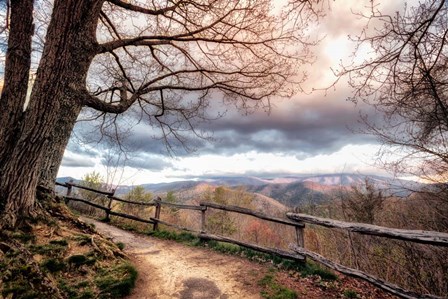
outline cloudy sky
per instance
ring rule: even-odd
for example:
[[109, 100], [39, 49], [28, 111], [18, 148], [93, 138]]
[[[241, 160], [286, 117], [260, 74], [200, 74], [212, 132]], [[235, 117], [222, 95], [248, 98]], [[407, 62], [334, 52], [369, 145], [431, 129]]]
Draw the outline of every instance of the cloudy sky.
[[[212, 142], [193, 140], [194, 152], [177, 151], [175, 156], [168, 155], [162, 143], [151, 138], [151, 128], [143, 125], [136, 126], [126, 141], [130, 149], [124, 168], [115, 169], [117, 173], [115, 179], [121, 178], [120, 183], [127, 184], [154, 183], [197, 178], [208, 176], [241, 175], [272, 176], [350, 172], [368, 174], [384, 174], [384, 171], [374, 166], [375, 154], [380, 146], [373, 137], [357, 133], [359, 129], [358, 119], [360, 110], [369, 113], [369, 107], [357, 106], [347, 100], [350, 91], [343, 79], [335, 88], [326, 92], [316, 91], [309, 94], [297, 94], [292, 99], [273, 101], [273, 109], [269, 114], [262, 111], [246, 116], [230, 110], [220, 119], [201, 125], [200, 129], [213, 138]], [[365, 22], [350, 12], [363, 9], [363, 1], [338, 1], [326, 15], [316, 33], [325, 38], [315, 50], [316, 62], [308, 69], [309, 79], [304, 86], [307, 91], [327, 86], [335, 79], [330, 68], [337, 68], [340, 61], [345, 61], [351, 53], [352, 45], [346, 35], [359, 33]], [[73, 138], [66, 151], [59, 176], [70, 176], [78, 178], [93, 170], [98, 171], [105, 177], [114, 171], [107, 172], [107, 165], [111, 166], [119, 155], [113, 150], [104, 150], [104, 145], [93, 143], [84, 144]], [[82, 124], [76, 129], [79, 134], [88, 125]], [[396, 11], [396, 6], [387, 8]]]

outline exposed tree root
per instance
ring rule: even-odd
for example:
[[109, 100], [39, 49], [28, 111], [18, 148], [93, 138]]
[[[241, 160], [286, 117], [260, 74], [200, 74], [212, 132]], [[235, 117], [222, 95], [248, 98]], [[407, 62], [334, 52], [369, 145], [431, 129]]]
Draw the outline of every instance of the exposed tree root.
[[[38, 213], [34, 216], [25, 219], [13, 229], [4, 229], [0, 231], [0, 298], [74, 298], [96, 298], [101, 294], [102, 298], [119, 298], [129, 293], [131, 284], [121, 287], [119, 282], [122, 277], [128, 277], [135, 279], [134, 269], [125, 261], [126, 257], [116, 245], [96, 233], [93, 227], [77, 219], [59, 199], [50, 195], [40, 199], [37, 206]], [[77, 286], [81, 281], [83, 286]], [[118, 285], [120, 289], [113, 289]]]

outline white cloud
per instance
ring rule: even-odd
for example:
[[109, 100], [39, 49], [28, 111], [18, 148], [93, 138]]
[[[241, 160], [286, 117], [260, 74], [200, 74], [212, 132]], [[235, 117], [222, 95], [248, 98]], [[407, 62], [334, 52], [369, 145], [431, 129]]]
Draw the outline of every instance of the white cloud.
[[[230, 156], [210, 155], [195, 156], [173, 159], [172, 163], [173, 167], [155, 171], [125, 167], [123, 178], [121, 183], [130, 184], [155, 183], [187, 179], [206, 176], [239, 175], [258, 175], [263, 176], [285, 174], [283, 175], [306, 174], [333, 173], [348, 172], [374, 174], [381, 173], [373, 165], [373, 157], [378, 149], [377, 145], [347, 145], [337, 152], [329, 154], [323, 154], [304, 159], [300, 159], [293, 155], [287, 155], [280, 153], [258, 153], [254, 151], [242, 154], [237, 154]], [[58, 176], [73, 176], [79, 179], [83, 175], [94, 170], [102, 172], [101, 167], [96, 166], [91, 168], [78, 168], [74, 171], [66, 167], [62, 167]]]

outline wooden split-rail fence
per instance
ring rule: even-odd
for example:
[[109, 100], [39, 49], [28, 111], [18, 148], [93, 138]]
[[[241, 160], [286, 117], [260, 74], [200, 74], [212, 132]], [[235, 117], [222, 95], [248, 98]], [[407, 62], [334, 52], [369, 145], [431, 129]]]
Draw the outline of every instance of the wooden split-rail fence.
[[[202, 202], [198, 205], [188, 205], [166, 202], [159, 197], [150, 202], [142, 202], [127, 200], [115, 196], [115, 190], [109, 191], [98, 190], [70, 182], [62, 183], [56, 182], [56, 185], [68, 188], [64, 198], [66, 203], [73, 201], [81, 202], [105, 211], [105, 220], [110, 222], [110, 216], [116, 216], [153, 225], [153, 230], [158, 230], [160, 224], [195, 233], [202, 239], [230, 243], [261, 252], [275, 255], [304, 262], [307, 257], [330, 268], [347, 275], [365, 280], [389, 292], [402, 298], [448, 298], [427, 294], [418, 294], [412, 291], [406, 290], [398, 286], [356, 269], [350, 268], [330, 260], [318, 254], [305, 249], [304, 231], [305, 223], [332, 228], [336, 228], [365, 235], [370, 235], [399, 240], [444, 247], [448, 247], [448, 233], [431, 231], [396, 229], [367, 224], [346, 222], [323, 218], [297, 213], [286, 213], [287, 219], [274, 217], [248, 209], [236, 206], [222, 205], [210, 202]], [[294, 227], [296, 232], [296, 244], [290, 244], [291, 252], [274, 248], [270, 248], [233, 239], [225, 236], [210, 234], [206, 232], [206, 212], [209, 208], [252, 216], [267, 221]], [[178, 209], [193, 210], [201, 212], [201, 227], [199, 231], [167, 222], [160, 219], [162, 206], [165, 206]], [[112, 206], [113, 201], [134, 205], [147, 206], [155, 206], [154, 216], [148, 219], [113, 211]], [[74, 187], [104, 195], [109, 199], [107, 206], [103, 206], [85, 199], [72, 196], [72, 191]]]

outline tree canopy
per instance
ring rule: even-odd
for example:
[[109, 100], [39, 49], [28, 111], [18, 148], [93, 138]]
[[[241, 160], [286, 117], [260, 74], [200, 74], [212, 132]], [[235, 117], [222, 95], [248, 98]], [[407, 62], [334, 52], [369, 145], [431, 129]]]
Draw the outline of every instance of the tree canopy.
[[37, 185], [43, 190], [51, 190], [64, 150], [77, 119], [83, 109], [89, 108], [96, 112], [90, 117], [103, 120], [98, 130], [106, 135], [119, 133], [116, 120], [119, 114], [131, 113], [159, 128], [165, 141], [177, 141], [183, 144], [185, 132], [196, 134], [195, 121], [207, 118], [205, 109], [211, 105], [211, 100], [222, 99], [226, 105], [232, 105], [245, 110], [260, 107], [268, 108], [273, 96], [290, 96], [299, 88], [304, 76], [299, 73], [300, 66], [309, 61], [311, 43], [305, 33], [306, 25], [315, 19], [316, 13], [312, 8], [311, 1], [302, 1], [299, 6], [300, 16], [272, 12], [278, 10], [270, 0], [243, 1], [237, 0], [185, 0], [147, 1], [97, 0], [92, 1], [66, 0], [9, 0], [1, 7], [3, 19], [0, 32], [7, 41], [4, 82], [1, 98], [0, 125], [0, 211], [6, 211], [4, 223], [15, 224], [16, 220], [33, 214], [36, 208], [34, 199]]
[[[367, 25], [359, 36], [351, 38], [358, 44], [354, 56], [359, 61], [343, 67], [339, 74], [341, 76], [348, 75], [350, 84], [354, 92], [352, 99], [356, 101], [364, 101], [373, 106], [380, 114], [382, 118], [374, 120], [363, 115], [363, 120], [367, 127], [367, 133], [374, 134], [386, 145], [381, 152], [388, 162], [386, 166], [399, 173], [412, 174], [439, 182], [446, 181], [448, 166], [448, 145], [447, 141], [448, 123], [447, 89], [448, 85], [447, 67], [448, 57], [447, 37], [448, 31], [448, 6], [444, 0], [426, 0], [418, 3], [405, 5], [402, 10], [392, 14], [381, 11], [378, 2], [372, 1], [370, 14], [358, 14], [367, 20]], [[359, 57], [365, 58], [360, 62]]]

